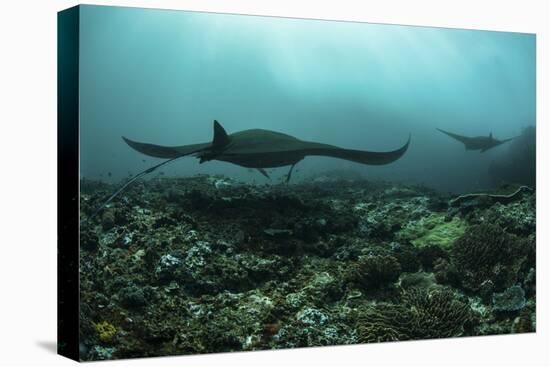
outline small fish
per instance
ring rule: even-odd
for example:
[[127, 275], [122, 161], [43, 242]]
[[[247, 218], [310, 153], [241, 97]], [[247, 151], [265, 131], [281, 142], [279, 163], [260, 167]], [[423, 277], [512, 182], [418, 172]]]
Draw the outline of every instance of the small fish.
[[110, 171], [107, 173], [108, 177], [111, 177], [112, 175], [112, 173]]

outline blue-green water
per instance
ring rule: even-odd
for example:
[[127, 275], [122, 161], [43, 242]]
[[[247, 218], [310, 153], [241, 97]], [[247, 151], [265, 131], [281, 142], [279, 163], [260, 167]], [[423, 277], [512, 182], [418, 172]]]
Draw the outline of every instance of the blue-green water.
[[[492, 135], [501, 139], [519, 135], [525, 127], [535, 125], [535, 35], [525, 34], [233, 15], [107, 7], [83, 6], [81, 12], [80, 102], [81, 176], [115, 182], [161, 161], [141, 155], [127, 146], [120, 137], [164, 145], [180, 145], [211, 141], [212, 121], [217, 118], [229, 133], [252, 128], [276, 130], [304, 139], [364, 150], [392, 150], [400, 147], [412, 133], [411, 147], [400, 160], [385, 166], [367, 166], [331, 158], [310, 157], [299, 163], [293, 179], [299, 180], [334, 169], [355, 171], [369, 178], [424, 184], [443, 190], [464, 191], [487, 188], [492, 184], [487, 171], [492, 161], [503, 159], [518, 145], [506, 144], [483, 153], [465, 150], [463, 145], [436, 131], [440, 128], [465, 135]], [[269, 181], [257, 172], [227, 163], [211, 161], [200, 165], [195, 158], [182, 158], [162, 170], [166, 175], [187, 176], [199, 173], [224, 174], [239, 179], [263, 183]], [[285, 175], [287, 168], [273, 170], [274, 177]]]

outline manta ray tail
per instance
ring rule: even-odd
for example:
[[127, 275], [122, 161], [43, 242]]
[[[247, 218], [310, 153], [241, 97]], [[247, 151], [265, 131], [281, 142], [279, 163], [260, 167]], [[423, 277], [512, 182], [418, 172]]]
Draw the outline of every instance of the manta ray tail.
[[160, 163], [141, 172], [132, 177], [110, 196], [106, 201], [102, 203], [102, 205], [98, 207], [88, 219], [89, 220], [93, 218], [108, 204], [125, 189], [132, 183], [141, 177], [152, 172], [158, 168], [170, 162], [171, 162], [180, 157], [175, 157]]
[[158, 168], [178, 158], [194, 154], [198, 154], [216, 147], [222, 147], [229, 143], [229, 137], [221, 125], [215, 119], [214, 124], [214, 137], [212, 143], [194, 144], [182, 146], [163, 146], [133, 141], [123, 136], [122, 138], [130, 147], [139, 152], [146, 155], [158, 158], [164, 158], [169, 160], [164, 161], [139, 173], [131, 178], [109, 197], [89, 218], [90, 219], [94, 217], [110, 202], [132, 183], [141, 177], [152, 172]]

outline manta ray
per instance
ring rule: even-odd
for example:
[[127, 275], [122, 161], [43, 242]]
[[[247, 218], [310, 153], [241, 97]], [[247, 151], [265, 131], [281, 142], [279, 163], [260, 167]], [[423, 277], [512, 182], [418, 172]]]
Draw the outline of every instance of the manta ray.
[[199, 159], [201, 164], [208, 161], [215, 160], [232, 163], [243, 167], [255, 169], [268, 178], [270, 177], [264, 169], [269, 168], [290, 166], [287, 176], [287, 183], [290, 179], [294, 166], [307, 156], [323, 156], [332, 157], [369, 165], [383, 165], [388, 164], [400, 158], [407, 151], [410, 141], [410, 135], [407, 142], [397, 150], [385, 152], [375, 152], [347, 149], [323, 143], [305, 141], [283, 133], [261, 129], [252, 129], [228, 134], [218, 121], [214, 119], [214, 134], [212, 142], [179, 146], [164, 146], [138, 142], [123, 137], [124, 141], [131, 147], [141, 153], [153, 157], [171, 159], [192, 155]]
[[396, 150], [384, 152], [375, 152], [340, 148], [336, 146], [322, 143], [305, 141], [283, 133], [261, 129], [252, 129], [228, 134], [218, 121], [214, 120], [213, 129], [214, 133], [212, 141], [203, 143], [178, 146], [165, 146], [133, 141], [125, 137], [121, 137], [129, 146], [139, 152], [148, 156], [167, 159], [163, 162], [145, 170], [133, 177], [114, 193], [107, 200], [92, 216], [94, 216], [132, 182], [166, 164], [182, 157], [191, 156], [198, 158], [201, 164], [213, 160], [228, 162], [244, 167], [258, 170], [262, 175], [269, 178], [266, 168], [290, 166], [286, 179], [286, 183], [290, 180], [292, 171], [296, 164], [308, 156], [323, 156], [337, 158], [369, 165], [383, 165], [391, 163], [400, 158], [408, 149], [410, 142], [410, 134], [407, 141], [403, 146]]
[[468, 137], [449, 132], [441, 129], [437, 129], [437, 130], [463, 143], [466, 150], [478, 150], [482, 153], [490, 149], [505, 143], [515, 138], [512, 138], [501, 140], [495, 139], [491, 133], [487, 136]]

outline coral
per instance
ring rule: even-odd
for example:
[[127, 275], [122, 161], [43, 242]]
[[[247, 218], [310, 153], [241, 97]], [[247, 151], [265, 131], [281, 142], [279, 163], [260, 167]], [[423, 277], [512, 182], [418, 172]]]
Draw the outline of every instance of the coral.
[[145, 293], [143, 289], [134, 285], [128, 287], [122, 288], [118, 294], [121, 303], [124, 307], [131, 308], [139, 308], [145, 306], [147, 302], [146, 299]]
[[94, 325], [95, 328], [101, 341], [107, 343], [111, 342], [115, 336], [117, 332], [117, 329], [113, 325], [106, 321], [102, 321], [102, 322], [95, 324]]
[[92, 252], [97, 250], [99, 246], [99, 239], [97, 235], [93, 232], [90, 230], [84, 229], [81, 231], [80, 240], [80, 248]]
[[359, 257], [358, 261], [350, 267], [349, 272], [348, 279], [357, 284], [366, 290], [384, 287], [393, 283], [397, 280], [401, 272], [401, 266], [395, 257], [387, 255], [369, 255]]
[[527, 236], [534, 233], [536, 228], [535, 213], [535, 195], [530, 195], [525, 197], [520, 201], [515, 202], [505, 205], [498, 203], [492, 206], [487, 213], [488, 221], [496, 224], [503, 228], [506, 228], [507, 231], [514, 234]]
[[401, 266], [402, 272], [415, 272], [419, 269], [421, 264], [419, 258], [419, 253], [418, 249], [409, 242], [402, 243], [392, 242], [391, 245], [392, 250], [392, 255], [397, 259]]
[[472, 226], [465, 234], [456, 241], [452, 249], [451, 256], [452, 261], [463, 275], [462, 286], [471, 290], [477, 290], [484, 281], [489, 279], [493, 281], [496, 290], [503, 289], [515, 283], [518, 269], [514, 266], [522, 257], [521, 250], [525, 247], [523, 241], [519, 241], [517, 237], [506, 232], [497, 225], [485, 223], [484, 224]]
[[322, 311], [312, 308], [306, 308], [299, 311], [296, 315], [296, 320], [303, 324], [307, 326], [314, 326], [318, 325], [320, 326], [326, 324], [330, 320], [329, 316], [325, 315]]
[[526, 304], [525, 293], [523, 289], [519, 285], [514, 285], [503, 292], [494, 294], [492, 300], [493, 306], [493, 310], [500, 312], [512, 312], [521, 310]]
[[296, 313], [289, 323], [284, 324], [271, 339], [272, 345], [282, 345], [285, 347], [295, 347], [331, 345], [340, 344], [348, 344], [357, 342], [356, 338], [352, 335], [351, 327], [347, 325], [350, 321], [348, 319], [349, 315], [338, 313], [336, 309], [331, 312], [326, 308], [319, 308], [305, 307]]
[[359, 342], [376, 342], [418, 339], [453, 337], [464, 335], [471, 329], [475, 321], [474, 317], [467, 303], [460, 301], [451, 290], [429, 290], [417, 288], [412, 288], [403, 293], [401, 304], [391, 304], [383, 303], [370, 306], [363, 310], [357, 320], [357, 333]]
[[449, 256], [446, 250], [441, 247], [437, 245], [428, 245], [421, 247], [418, 251], [418, 258], [424, 270], [432, 270], [436, 261], [440, 259], [448, 259]]
[[432, 287], [435, 283], [435, 277], [433, 273], [419, 272], [415, 273], [403, 273], [399, 281], [399, 286], [404, 289], [415, 288], [422, 288], [427, 289]]
[[405, 225], [426, 216], [430, 213], [427, 208], [429, 201], [427, 197], [420, 195], [415, 197], [403, 199], [390, 199], [383, 201], [378, 205], [362, 203], [355, 204], [354, 211], [360, 216], [358, 230], [362, 236], [371, 238], [392, 240], [397, 232]]
[[[342, 180], [336, 176], [326, 179], [296, 181], [289, 185], [248, 185], [218, 176], [200, 175], [180, 178], [158, 177], [137, 182], [96, 217], [89, 218], [101, 201], [116, 189], [116, 185], [84, 182], [81, 198], [81, 217], [89, 223], [81, 229], [80, 276], [80, 324], [81, 360], [87, 360], [349, 344], [360, 342], [420, 339], [424, 338], [534, 331], [535, 327], [536, 266], [535, 261], [535, 238], [532, 227], [535, 210], [533, 192], [510, 203], [473, 206], [470, 214], [453, 216], [447, 206], [448, 196], [418, 187], [353, 178]], [[525, 308], [506, 313], [493, 308], [492, 298], [516, 284], [525, 291]], [[116, 334], [108, 341], [102, 341], [94, 320], [116, 326]], [[494, 261], [490, 251], [483, 250], [495, 236], [507, 255]], [[485, 226], [488, 222], [503, 229], [494, 234], [477, 234], [473, 225]], [[444, 232], [446, 227], [461, 228], [467, 224], [465, 233], [452, 245], [453, 231]], [[269, 229], [279, 229], [293, 233], [270, 233]], [[107, 211], [107, 222], [102, 226], [102, 217]], [[507, 241], [498, 240], [504, 231]]]
[[412, 288], [403, 293], [403, 303], [407, 306], [414, 316], [414, 323], [412, 329], [414, 339], [440, 338], [453, 337], [464, 335], [467, 328], [471, 328], [473, 321], [473, 316], [468, 304], [458, 299], [455, 293], [447, 289], [437, 290], [439, 289], [429, 290], [418, 288]]
[[109, 360], [113, 358], [113, 354], [115, 353], [116, 349], [117, 348], [109, 347], [98, 346], [100, 345], [96, 346], [93, 346], [95, 347], [91, 350], [90, 357], [95, 360]]
[[177, 278], [177, 274], [178, 268], [181, 263], [180, 257], [175, 256], [180, 254], [166, 254], [161, 256], [158, 262], [158, 264], [155, 268], [155, 273], [161, 282], [168, 282], [173, 280]]
[[399, 232], [399, 238], [411, 241], [415, 246], [420, 247], [431, 245], [436, 245], [445, 248], [449, 248], [457, 238], [464, 234], [466, 227], [466, 223], [461, 219], [456, 216], [449, 221], [445, 214], [432, 214], [415, 222], [411, 222]]
[[357, 320], [357, 328], [358, 341], [361, 343], [399, 341], [407, 340], [411, 338], [411, 331], [413, 327], [413, 320], [414, 316], [409, 309], [401, 305], [397, 305], [389, 303], [381, 303], [369, 306], [362, 310]]
[[112, 209], [108, 209], [103, 212], [103, 213], [101, 217], [101, 222], [104, 230], [108, 230], [115, 226], [115, 211]]
[[438, 258], [440, 259], [435, 260], [433, 269], [436, 281], [441, 284], [444, 284], [456, 287], [461, 284], [461, 274], [455, 266], [447, 260], [442, 258]]
[[512, 324], [511, 333], [521, 333], [536, 332], [536, 313], [535, 315], [536, 308], [534, 302], [527, 302], [525, 307], [520, 311], [519, 316], [515, 318]]

